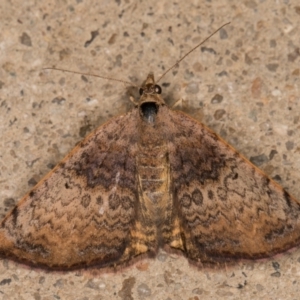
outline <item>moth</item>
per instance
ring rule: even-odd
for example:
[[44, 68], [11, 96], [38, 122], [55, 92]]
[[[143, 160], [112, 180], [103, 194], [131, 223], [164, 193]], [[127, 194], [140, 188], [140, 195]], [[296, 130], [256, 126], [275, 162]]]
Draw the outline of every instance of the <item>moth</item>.
[[159, 248], [180, 252], [196, 265], [211, 265], [243, 259], [256, 259], [269, 257], [298, 245], [300, 240], [300, 204], [295, 199], [208, 128], [182, 112], [169, 109], [161, 96], [161, 89], [151, 72], [140, 89], [140, 98], [133, 109], [126, 114], [113, 118], [89, 135], [81, 142], [6, 215], [0, 226], [0, 256], [21, 262], [49, 268], [66, 270], [93, 266], [111, 268], [124, 265], [141, 256], [155, 256]]

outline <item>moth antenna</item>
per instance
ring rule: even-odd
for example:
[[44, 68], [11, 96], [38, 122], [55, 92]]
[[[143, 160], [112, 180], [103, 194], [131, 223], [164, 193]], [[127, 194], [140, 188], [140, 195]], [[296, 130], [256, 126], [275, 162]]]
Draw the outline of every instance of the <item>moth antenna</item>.
[[159, 78], [156, 82], [157, 83], [171, 70], [176, 66], [186, 57], [196, 49], [203, 44], [214, 35], [224, 27], [231, 23], [229, 22], [228, 22], [224, 24], [216, 30], [206, 38], [194, 47], [183, 56], [173, 65], [164, 72]]
[[46, 67], [48, 68], [42, 68], [42, 70], [55, 70], [60, 71], [77, 74], [88, 76], [99, 77], [97, 78], [106, 79], [112, 81], [120, 82], [137, 88], [139, 87], [135, 85], [130, 82], [123, 80], [110, 77], [103, 76], [94, 74], [87, 73], [70, 70], [68, 70], [60, 68], [50, 67]]

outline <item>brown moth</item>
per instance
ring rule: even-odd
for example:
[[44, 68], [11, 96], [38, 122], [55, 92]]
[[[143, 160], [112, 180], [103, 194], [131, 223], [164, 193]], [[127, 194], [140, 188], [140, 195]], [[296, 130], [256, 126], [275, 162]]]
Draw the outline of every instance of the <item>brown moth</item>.
[[300, 241], [300, 204], [284, 190], [209, 129], [202, 124], [181, 112], [169, 109], [160, 95], [162, 89], [155, 82], [153, 74], [149, 74], [145, 83], [140, 90], [141, 97], [132, 110], [126, 114], [113, 118], [89, 135], [20, 201], [0, 224], [0, 256], [35, 265], [64, 270], [91, 266], [114, 267], [125, 264], [140, 256], [155, 256], [159, 248], [180, 251], [192, 262], [198, 265], [214, 264], [241, 259], [256, 259], [268, 257], [298, 245]]

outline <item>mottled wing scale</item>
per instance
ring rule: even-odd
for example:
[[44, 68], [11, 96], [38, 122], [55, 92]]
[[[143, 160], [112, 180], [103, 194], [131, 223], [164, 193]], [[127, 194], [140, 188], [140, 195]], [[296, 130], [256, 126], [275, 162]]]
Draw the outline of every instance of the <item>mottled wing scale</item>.
[[[139, 222], [138, 212], [139, 208], [137, 191], [135, 158], [137, 150], [136, 136], [133, 134], [137, 126], [137, 109], [127, 115], [114, 118], [86, 138], [51, 172], [28, 194], [17, 205], [6, 217], [1, 223], [0, 234], [0, 254], [5, 257], [57, 269], [65, 269], [83, 267], [92, 265], [111, 266], [125, 262], [144, 251], [143, 238], [148, 239], [143, 232], [144, 228]], [[123, 130], [126, 125], [127, 130]]]
[[179, 222], [182, 243], [177, 243], [177, 247], [185, 252], [186, 256], [192, 260], [202, 264], [229, 261], [240, 258], [251, 259], [265, 258], [299, 245], [300, 241], [300, 204], [286, 192], [205, 126], [180, 112], [168, 110], [168, 121], [171, 125], [165, 133], [170, 141], [169, 146], [169, 154], [173, 196]]

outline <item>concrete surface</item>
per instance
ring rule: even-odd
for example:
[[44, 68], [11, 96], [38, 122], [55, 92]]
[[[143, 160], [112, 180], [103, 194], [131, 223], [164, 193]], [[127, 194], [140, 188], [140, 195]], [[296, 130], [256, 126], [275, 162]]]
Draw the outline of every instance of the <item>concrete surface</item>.
[[[123, 79], [139, 85], [151, 70], [158, 76], [191, 48], [225, 22], [232, 23], [188, 57], [162, 80], [163, 94], [170, 104], [181, 98], [191, 113], [219, 134], [300, 200], [300, 106], [299, 89], [300, 67], [300, 6], [299, 1], [246, 0], [242, 1], [139, 1], [128, 0], [104, 1], [83, 0], [47, 1], [3, 0], [0, 5], [0, 218], [88, 133], [112, 116], [128, 110], [130, 106], [124, 85], [96, 78], [54, 71], [43, 71], [42, 68], [53, 66]], [[156, 259], [143, 261], [116, 274], [90, 274], [86, 272], [48, 272], [34, 269], [5, 260], [0, 260], [0, 299], [82, 299], [190, 299], [298, 299], [300, 291], [300, 249], [264, 261], [254, 262], [241, 262], [225, 270], [198, 269], [188, 264], [185, 258], [161, 252]]]

